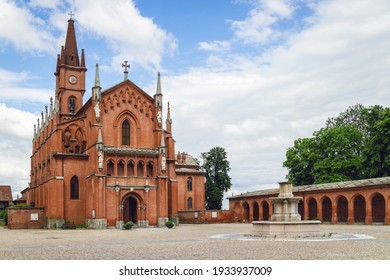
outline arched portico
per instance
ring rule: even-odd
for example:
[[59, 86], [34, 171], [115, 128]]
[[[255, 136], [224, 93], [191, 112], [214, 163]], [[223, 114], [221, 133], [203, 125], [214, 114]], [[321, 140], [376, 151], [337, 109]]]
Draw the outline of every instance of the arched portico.
[[362, 195], [358, 194], [353, 199], [353, 211], [354, 223], [365, 223], [366, 217], [366, 203], [365, 199]]
[[329, 197], [326, 196], [322, 198], [322, 204], [321, 202], [322, 208], [322, 222], [329, 223], [331, 223], [332, 219], [332, 202]]
[[250, 207], [248, 203], [246, 202], [245, 201], [243, 205], [244, 213], [244, 220], [245, 222], [249, 222], [250, 216]]
[[267, 201], [263, 201], [261, 205], [262, 211], [262, 220], [264, 221], [268, 221], [269, 219], [269, 205]]
[[345, 196], [339, 196], [337, 200], [337, 222], [340, 223], [347, 223], [348, 221], [348, 201]]
[[313, 220], [314, 218], [318, 217], [317, 210], [317, 202], [314, 198], [310, 198], [308, 202], [308, 216], [309, 220]]
[[257, 202], [254, 202], [253, 205], [252, 210], [253, 208], [253, 221], [259, 221], [259, 206]]
[[372, 216], [372, 222], [375, 223], [384, 223], [385, 221], [385, 200], [382, 194], [378, 193], [376, 193], [372, 198], [371, 202]]

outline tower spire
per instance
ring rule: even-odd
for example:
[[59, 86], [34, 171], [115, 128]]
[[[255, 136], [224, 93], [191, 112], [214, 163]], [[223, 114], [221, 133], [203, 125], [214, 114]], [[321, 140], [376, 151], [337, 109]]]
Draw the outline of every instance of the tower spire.
[[93, 96], [94, 101], [100, 101], [101, 99], [101, 91], [100, 82], [99, 71], [99, 67], [98, 63], [96, 63], [95, 78], [94, 87], [92, 88]]
[[155, 98], [155, 106], [160, 109], [162, 108], [162, 92], [161, 87], [160, 72], [158, 72], [157, 83]]
[[72, 17], [74, 13], [70, 13], [71, 18], [68, 21], [68, 26], [65, 43], [64, 52], [65, 58], [64, 56], [65, 62], [65, 64], [71, 66], [80, 66], [80, 62], [79, 60], [77, 44], [74, 25], [74, 21]]

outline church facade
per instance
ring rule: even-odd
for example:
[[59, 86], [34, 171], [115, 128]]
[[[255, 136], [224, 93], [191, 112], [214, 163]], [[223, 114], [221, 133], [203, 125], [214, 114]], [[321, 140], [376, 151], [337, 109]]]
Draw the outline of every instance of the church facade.
[[130, 220], [141, 226], [162, 225], [169, 219], [175, 219], [180, 210], [203, 210], [205, 206], [205, 172], [199, 170], [197, 163], [191, 156], [185, 153], [175, 152], [175, 142], [173, 138], [169, 102], [165, 121], [162, 116], [163, 98], [159, 73], [157, 77], [156, 93], [151, 97], [127, 78], [127, 62], [123, 65], [125, 69], [125, 80], [103, 91], [100, 86], [99, 66], [95, 70], [95, 81], [88, 100], [83, 105], [83, 98], [86, 92], [86, 67], [84, 49], [79, 56], [73, 19], [69, 19], [65, 45], [58, 56], [55, 74], [56, 83], [55, 98], [51, 100], [34, 128], [33, 147], [31, 162], [30, 186], [27, 190], [27, 199], [30, 205], [44, 208], [46, 226], [50, 228], [59, 227], [64, 223], [87, 224], [91, 228], [119, 227]]

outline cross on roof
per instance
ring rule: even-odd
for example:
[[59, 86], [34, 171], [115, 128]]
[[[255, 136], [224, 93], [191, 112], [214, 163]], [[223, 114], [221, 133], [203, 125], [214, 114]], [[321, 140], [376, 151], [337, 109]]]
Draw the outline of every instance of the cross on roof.
[[128, 68], [130, 68], [130, 64], [128, 64], [128, 61], [124, 61], [124, 64], [122, 64], [122, 67], [125, 68], [125, 73], [128, 72]]
[[130, 64], [128, 64], [128, 61], [124, 61], [124, 64], [122, 64], [122, 67], [125, 68], [124, 75], [125, 73], [124, 80], [126, 80], [128, 79], [128, 68], [130, 68]]
[[72, 13], [72, 11], [71, 11], [67, 14], [69, 15], [71, 20], [72, 20], [74, 15], [76, 14]]

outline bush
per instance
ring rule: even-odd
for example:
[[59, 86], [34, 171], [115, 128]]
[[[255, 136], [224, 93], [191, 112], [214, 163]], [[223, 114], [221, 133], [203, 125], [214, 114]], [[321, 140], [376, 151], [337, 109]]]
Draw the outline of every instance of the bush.
[[167, 221], [165, 224], [166, 227], [170, 229], [174, 227], [175, 224], [171, 221]]
[[4, 219], [4, 216], [6, 211], [5, 210], [1, 210], [3, 211], [0, 211], [0, 219]]
[[3, 217], [5, 224], [6, 225], [8, 225], [8, 211], [5, 211], [5, 213]]
[[123, 225], [124, 229], [129, 230], [131, 230], [134, 225], [135, 224], [131, 221], [129, 221], [125, 224]]

